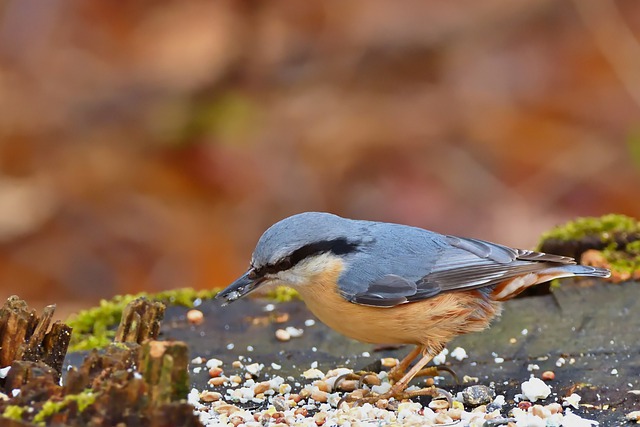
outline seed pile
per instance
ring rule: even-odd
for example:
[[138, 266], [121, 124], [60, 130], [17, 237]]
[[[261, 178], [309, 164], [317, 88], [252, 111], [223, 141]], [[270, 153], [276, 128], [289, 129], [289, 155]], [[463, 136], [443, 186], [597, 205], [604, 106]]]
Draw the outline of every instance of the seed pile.
[[[341, 400], [349, 393], [353, 396], [363, 396], [368, 392], [382, 394], [391, 388], [386, 371], [364, 375], [360, 380], [344, 379], [345, 375], [353, 373], [352, 369], [338, 368], [323, 373], [315, 363], [298, 378], [274, 375], [268, 378], [262, 374], [263, 364], [235, 361], [226, 373], [222, 360], [197, 358], [192, 361], [194, 374], [208, 372], [210, 389], [203, 391], [193, 389], [189, 395], [189, 400], [203, 424], [207, 426], [260, 427], [317, 426], [384, 426], [388, 425], [427, 426], [447, 425], [466, 426], [502, 425], [515, 426], [556, 426], [589, 427], [598, 423], [580, 417], [571, 410], [578, 407], [580, 397], [574, 394], [563, 402], [538, 403], [549, 397], [551, 390], [541, 379], [533, 377], [522, 384], [522, 393], [516, 396], [516, 404], [508, 405], [503, 395], [496, 395], [491, 388], [481, 385], [469, 386], [455, 396], [451, 405], [446, 399], [433, 399], [426, 405], [412, 401], [379, 400], [374, 404], [367, 403], [359, 405]], [[386, 358], [382, 363], [386, 366], [394, 365]]]

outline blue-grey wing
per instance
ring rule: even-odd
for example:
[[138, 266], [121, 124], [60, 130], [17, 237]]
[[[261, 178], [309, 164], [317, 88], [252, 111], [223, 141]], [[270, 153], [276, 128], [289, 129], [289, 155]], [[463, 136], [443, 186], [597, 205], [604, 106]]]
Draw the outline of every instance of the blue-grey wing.
[[512, 248], [482, 240], [447, 236], [437, 235], [424, 249], [426, 253], [420, 253], [420, 245], [413, 244], [405, 248], [398, 244], [394, 249], [397, 253], [383, 260], [371, 256], [368, 267], [364, 262], [353, 266], [353, 270], [338, 281], [344, 298], [355, 303], [383, 307], [389, 307], [408, 302], [422, 300], [446, 292], [493, 286], [509, 278], [547, 268], [552, 264], [576, 264], [571, 258]]

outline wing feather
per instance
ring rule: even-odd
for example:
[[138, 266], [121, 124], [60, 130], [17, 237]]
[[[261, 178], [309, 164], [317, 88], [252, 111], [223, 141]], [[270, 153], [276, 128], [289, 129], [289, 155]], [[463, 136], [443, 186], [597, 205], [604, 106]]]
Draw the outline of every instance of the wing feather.
[[355, 303], [380, 307], [390, 307], [404, 303], [426, 299], [442, 292], [473, 289], [493, 286], [514, 277], [546, 269], [554, 265], [573, 265], [576, 261], [572, 258], [513, 248], [477, 239], [444, 236], [444, 244], [439, 248], [440, 253], [434, 263], [424, 266], [424, 275], [416, 280], [393, 274], [385, 275], [367, 284], [367, 288], [353, 295], [344, 295], [348, 300]]

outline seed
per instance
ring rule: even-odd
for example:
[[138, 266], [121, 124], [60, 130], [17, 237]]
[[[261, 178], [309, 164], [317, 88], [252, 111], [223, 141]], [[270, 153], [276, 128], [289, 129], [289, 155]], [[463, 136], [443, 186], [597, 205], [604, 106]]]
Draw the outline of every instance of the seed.
[[319, 412], [314, 415], [314, 422], [319, 426], [323, 425], [326, 421], [327, 415], [326, 413]]
[[356, 400], [360, 399], [364, 397], [365, 390], [361, 389], [357, 389], [350, 393], [350, 398], [354, 400]]
[[439, 399], [437, 400], [432, 400], [428, 405], [430, 409], [437, 410], [445, 409], [449, 408], [449, 404], [447, 400]]
[[205, 402], [211, 402], [218, 401], [222, 396], [220, 393], [212, 391], [203, 391], [200, 395], [200, 399]]
[[462, 416], [462, 410], [458, 408], [452, 408], [447, 411], [447, 415], [453, 419], [454, 420], [460, 420]]
[[300, 397], [304, 399], [308, 398], [311, 394], [311, 391], [307, 389], [302, 389], [299, 394]]
[[270, 383], [269, 381], [265, 381], [255, 385], [254, 389], [254, 393], [257, 395], [258, 394], [263, 393], [270, 389]]
[[229, 415], [240, 410], [237, 406], [229, 404], [223, 404], [216, 407], [215, 406], [215, 411], [219, 413], [220, 414]]
[[234, 417], [230, 417], [229, 422], [235, 427], [240, 426], [238, 425], [243, 424], [244, 421], [242, 417], [236, 416], [232, 416]]
[[561, 413], [563, 410], [562, 405], [558, 403], [555, 402], [547, 405], [546, 404], [546, 408], [551, 412], [551, 414]]
[[277, 412], [283, 412], [289, 409], [290, 406], [284, 398], [283, 396], [276, 396], [272, 399], [272, 403], [274, 407]]
[[220, 377], [217, 377], [209, 379], [208, 384], [215, 387], [220, 386], [221, 386], [227, 382], [228, 380], [229, 379], [223, 376], [218, 376]]
[[472, 412], [481, 413], [485, 413], [487, 412], [487, 408], [486, 405], [480, 405], [473, 409]]
[[375, 402], [375, 406], [379, 408], [380, 409], [385, 409], [387, 408], [389, 403], [387, 399], [380, 399]]
[[355, 390], [356, 389], [358, 385], [358, 381], [356, 380], [345, 380], [339, 383], [339, 389], [342, 391], [350, 392]]
[[296, 403], [300, 402], [302, 400], [302, 396], [299, 394], [291, 394], [289, 397], [289, 399], [294, 401]]
[[295, 416], [296, 415], [300, 415], [304, 417], [305, 417], [308, 415], [308, 411], [306, 408], [302, 407], [298, 408], [294, 411]]
[[204, 319], [204, 315], [201, 311], [196, 309], [193, 309], [188, 311], [186, 316], [189, 323], [193, 325], [199, 325], [203, 323]]
[[634, 411], [627, 413], [625, 417], [628, 421], [640, 421], [640, 411]]
[[313, 385], [317, 386], [320, 391], [329, 392], [331, 391], [331, 388], [327, 382], [320, 380], [313, 382]]
[[285, 342], [290, 340], [291, 339], [291, 335], [286, 330], [282, 329], [278, 329], [275, 331], [275, 335], [278, 340], [281, 341]]
[[289, 313], [280, 313], [275, 316], [274, 321], [276, 323], [284, 323], [288, 321], [290, 316]]
[[230, 377], [230, 381], [234, 383], [239, 384], [242, 382], [242, 378], [240, 376], [236, 375]]
[[555, 373], [552, 371], [546, 371], [542, 373], [541, 378], [546, 381], [555, 379]]
[[551, 415], [550, 411], [542, 406], [543, 405], [535, 404], [537, 405], [533, 405], [531, 409], [531, 413], [535, 416], [537, 416], [543, 419], [547, 418]]
[[399, 363], [398, 359], [389, 357], [385, 358], [383, 358], [381, 359], [381, 363], [383, 367], [390, 368], [394, 367]]
[[219, 367], [211, 367], [213, 368], [209, 369], [209, 374], [211, 378], [220, 377], [223, 372], [223, 370]]
[[328, 398], [328, 393], [324, 391], [320, 390], [315, 390], [311, 392], [311, 399], [312, 399], [317, 402], [321, 402], [322, 403], [327, 402]]
[[373, 374], [367, 374], [362, 379], [365, 384], [370, 385], [378, 385], [382, 384], [380, 379], [377, 375]]
[[434, 422], [436, 424], [448, 424], [453, 422], [453, 419], [449, 417], [446, 413], [442, 412], [441, 412], [436, 415]]
[[532, 405], [530, 402], [526, 401], [522, 401], [518, 403], [518, 408], [524, 411], [527, 411]]
[[238, 368], [242, 368], [243, 366], [242, 362], [241, 362], [237, 360], [232, 362], [232, 367], [238, 369]]

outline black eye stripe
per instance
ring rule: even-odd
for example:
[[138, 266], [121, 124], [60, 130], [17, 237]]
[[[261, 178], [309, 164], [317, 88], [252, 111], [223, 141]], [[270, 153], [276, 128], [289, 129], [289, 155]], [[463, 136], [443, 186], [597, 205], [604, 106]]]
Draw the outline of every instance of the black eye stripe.
[[348, 239], [335, 239], [333, 240], [322, 241], [306, 245], [294, 251], [288, 256], [280, 260], [274, 264], [270, 264], [258, 268], [254, 268], [255, 274], [260, 277], [266, 274], [275, 274], [289, 269], [301, 262], [305, 259], [315, 255], [329, 252], [335, 255], [342, 255], [358, 251], [358, 244], [346, 240]]

